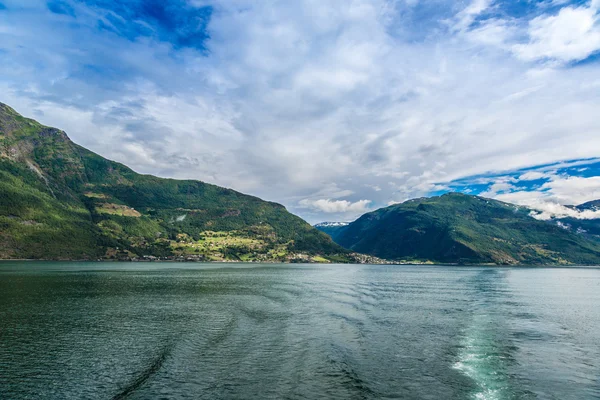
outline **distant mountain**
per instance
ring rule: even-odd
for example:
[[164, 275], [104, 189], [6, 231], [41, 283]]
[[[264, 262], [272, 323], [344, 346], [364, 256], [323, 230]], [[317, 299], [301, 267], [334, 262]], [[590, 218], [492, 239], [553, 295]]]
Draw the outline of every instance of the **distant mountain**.
[[589, 210], [596, 211], [600, 210], [600, 200], [594, 200], [582, 204], [575, 207], [581, 211], [585, 210]]
[[268, 261], [349, 261], [348, 253], [324, 234], [290, 213], [281, 205], [195, 180], [174, 180], [139, 174], [122, 164], [108, 160], [72, 142], [65, 133], [21, 116], [8, 106], [0, 103], [0, 258], [65, 259], [125, 259], [165, 257], [178, 259]]
[[[566, 206], [581, 213], [578, 218], [572, 217], [556, 217], [548, 221], [556, 224], [562, 228], [586, 237], [589, 239], [600, 242], [600, 200], [595, 200], [576, 206]], [[595, 217], [596, 213], [598, 218]]]
[[600, 264], [600, 244], [592, 241], [581, 235], [553, 224], [531, 218], [529, 209], [485, 198], [454, 193], [450, 193], [439, 197], [415, 199], [371, 212], [335, 232], [334, 238], [337, 243], [354, 251], [392, 260], [426, 260], [447, 263], [541, 264]]
[[315, 228], [325, 233], [331, 237], [335, 241], [339, 234], [344, 231], [344, 229], [350, 224], [347, 222], [324, 222], [313, 225]]
[[323, 222], [313, 225], [316, 227], [340, 227], [349, 225], [349, 222]]

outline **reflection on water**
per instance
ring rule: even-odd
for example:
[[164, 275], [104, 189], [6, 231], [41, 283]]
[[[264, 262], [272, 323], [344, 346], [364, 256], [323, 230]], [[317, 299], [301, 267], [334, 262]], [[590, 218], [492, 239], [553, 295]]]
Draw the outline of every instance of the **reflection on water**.
[[158, 263], [127, 264], [109, 263], [46, 263], [0, 262], [0, 399], [70, 399], [303, 398], [359, 399], [392, 398], [421, 399], [600, 399], [600, 269], [533, 269], [383, 266], [279, 266], [239, 265], [222, 269], [214, 265]]

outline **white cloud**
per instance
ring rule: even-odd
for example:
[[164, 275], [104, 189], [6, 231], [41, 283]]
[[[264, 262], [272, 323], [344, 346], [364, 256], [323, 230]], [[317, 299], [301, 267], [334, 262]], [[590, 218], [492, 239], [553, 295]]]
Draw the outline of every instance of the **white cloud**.
[[533, 190], [523, 190], [499, 194], [493, 197], [501, 200], [526, 205], [533, 205], [539, 203], [551, 203], [563, 205], [578, 205], [593, 200], [600, 199], [600, 177], [581, 177], [553, 176], [550, 181]]
[[455, 20], [452, 29], [456, 31], [463, 31], [469, 28], [474, 21], [476, 17], [488, 9], [492, 4], [494, 0], [472, 0], [470, 4], [462, 10], [455, 16]]
[[547, 178], [551, 176], [548, 173], [536, 171], [529, 171], [519, 176], [517, 180], [520, 181], [529, 181]]
[[304, 199], [299, 202], [300, 207], [311, 208], [326, 213], [363, 213], [368, 211], [371, 200], [360, 200], [355, 202], [351, 202], [346, 200], [336, 200], [324, 199], [312, 200]]
[[465, 37], [472, 42], [485, 46], [492, 46], [500, 48], [507, 48], [506, 44], [512, 40], [517, 36], [517, 32], [516, 27], [512, 25], [511, 21], [496, 18], [492, 18], [483, 22], [478, 26], [471, 29], [465, 32]]
[[557, 177], [546, 183], [539, 189], [546, 190], [548, 194], [560, 204], [579, 204], [593, 200], [600, 199], [600, 176], [586, 177]]
[[541, 220], [549, 220], [553, 218], [564, 218], [569, 217], [579, 219], [600, 219], [600, 210], [586, 210], [582, 211], [564, 206], [558, 203], [544, 202], [534, 203], [527, 205], [537, 211], [530, 214], [535, 218]]
[[[476, 0], [456, 13], [456, 1], [435, 2], [444, 12], [424, 21], [409, 11], [397, 13], [394, 2], [382, 0], [281, 1], [261, 2], [239, 0], [215, 2], [206, 55], [189, 49], [176, 50], [170, 44], [150, 39], [127, 40], [97, 29], [96, 9], [77, 2], [77, 24], [65, 23], [64, 16], [49, 15], [43, 4], [1, 14], [0, 42], [7, 55], [0, 54], [0, 100], [13, 105], [20, 112], [67, 131], [74, 140], [107, 157], [123, 162], [141, 172], [180, 178], [194, 178], [229, 187], [282, 203], [315, 223], [326, 210], [338, 209], [342, 220], [367, 209], [359, 199], [370, 199], [369, 207], [382, 206], [393, 200], [422, 196], [448, 187], [437, 184], [492, 171], [511, 170], [568, 159], [595, 157], [600, 147], [600, 126], [598, 120], [600, 78], [598, 65], [592, 63], [573, 69], [530, 63], [546, 56], [563, 61], [579, 59], [596, 46], [595, 5], [579, 6], [574, 14], [543, 15], [535, 22], [488, 16], [502, 3]], [[533, 196], [512, 193], [508, 183], [492, 188], [497, 196]], [[572, 188], [561, 189], [557, 181], [551, 190], [562, 205]], [[321, 200], [320, 207], [299, 203], [302, 199]], [[572, 199], [583, 199], [591, 188], [582, 188]], [[100, 68], [97, 77], [84, 68], [90, 65]], [[574, 20], [588, 23], [567, 32]], [[518, 53], [511, 52], [514, 44], [525, 38]]]
[[481, 193], [480, 196], [485, 197], [496, 197], [502, 193], [510, 192], [517, 188], [507, 180], [501, 180], [495, 183], [494, 183], [489, 187], [487, 191]]
[[[567, 205], [578, 205], [593, 200], [600, 199], [600, 177], [579, 177], [559, 175], [551, 175], [548, 182], [533, 190], [519, 190], [510, 192], [498, 193], [491, 193], [490, 197], [504, 201], [526, 206], [538, 211], [532, 214], [535, 218], [545, 220], [553, 218], [561, 218], [570, 217], [580, 219], [595, 219], [600, 218], [600, 210], [579, 210], [572, 207], [567, 207]], [[482, 193], [482, 197], [487, 195]], [[535, 174], [531, 171], [529, 174]]]
[[516, 44], [513, 48], [514, 52], [521, 58], [528, 61], [543, 59], [550, 59], [562, 62], [567, 62], [583, 60], [600, 49], [600, 25], [598, 19], [598, 2], [592, 2], [588, 5], [578, 7], [568, 6], [561, 8], [557, 15], [542, 15], [530, 21], [528, 30], [529, 42], [524, 44]]

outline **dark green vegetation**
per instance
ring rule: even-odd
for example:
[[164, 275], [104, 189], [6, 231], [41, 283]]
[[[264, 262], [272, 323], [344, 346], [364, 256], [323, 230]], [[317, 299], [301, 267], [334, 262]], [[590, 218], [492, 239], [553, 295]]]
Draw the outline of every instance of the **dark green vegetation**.
[[336, 231], [335, 239], [337, 243], [354, 251], [388, 259], [408, 261], [415, 260], [449, 263], [540, 264], [600, 264], [600, 244], [581, 235], [560, 227], [555, 223], [536, 220], [529, 215], [530, 210], [510, 204], [479, 197], [453, 193], [437, 197], [416, 199], [367, 213], [346, 227]]
[[65, 259], [84, 259], [107, 258], [125, 259], [162, 257], [204, 260], [285, 261], [349, 261], [348, 253], [324, 234], [290, 213], [281, 205], [198, 181], [166, 179], [139, 174], [119, 163], [108, 160], [74, 143], [60, 130], [43, 126], [35, 121], [21, 116], [9, 107], [0, 103], [0, 258]]

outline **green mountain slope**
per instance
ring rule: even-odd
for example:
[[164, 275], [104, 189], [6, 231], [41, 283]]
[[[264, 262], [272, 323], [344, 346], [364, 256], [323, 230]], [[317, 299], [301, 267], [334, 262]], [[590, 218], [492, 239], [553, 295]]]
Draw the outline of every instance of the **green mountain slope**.
[[8, 106], [0, 103], [0, 258], [71, 259], [113, 258], [128, 259], [145, 256], [210, 260], [311, 261], [348, 260], [347, 252], [325, 235], [298, 217], [291, 214], [281, 205], [198, 181], [166, 179], [139, 174], [119, 163], [108, 160], [74, 143], [60, 130], [43, 126], [35, 121], [21, 116]]
[[542, 264], [600, 264], [600, 245], [582, 236], [543, 221], [539, 221], [529, 216], [529, 210], [509, 204], [480, 197], [452, 193], [437, 197], [416, 199], [367, 213], [336, 234], [336, 240], [340, 245], [358, 252], [388, 259], [401, 260], [426, 260], [448, 263]]

